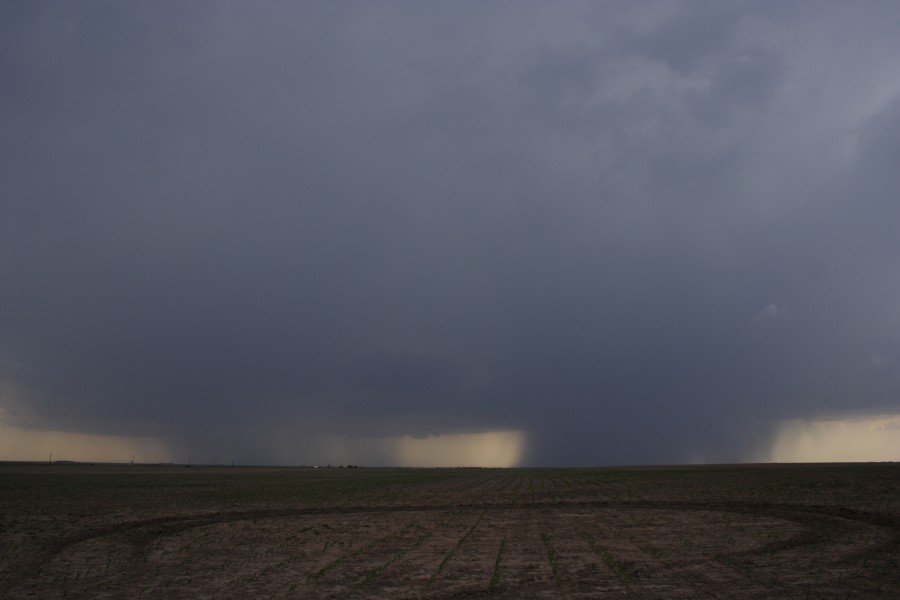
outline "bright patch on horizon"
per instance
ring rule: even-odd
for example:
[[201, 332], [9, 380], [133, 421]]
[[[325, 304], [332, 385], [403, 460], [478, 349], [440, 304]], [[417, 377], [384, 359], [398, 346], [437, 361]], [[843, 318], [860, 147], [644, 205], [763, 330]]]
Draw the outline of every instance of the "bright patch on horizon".
[[164, 444], [156, 439], [143, 437], [129, 437], [36, 430], [12, 427], [0, 423], [0, 460], [13, 461], [43, 461], [50, 460], [52, 452], [52, 461], [67, 460], [82, 462], [128, 462], [132, 460], [142, 463], [172, 462], [172, 455]]
[[482, 467], [514, 467], [519, 465], [524, 449], [524, 433], [516, 431], [501, 431], [495, 432], [430, 436], [425, 438], [403, 437], [390, 441], [396, 448], [398, 466], [422, 466], [445, 467], [465, 466]]
[[799, 420], [782, 422], [771, 447], [769, 460], [773, 462], [859, 462], [900, 461], [900, 415], [874, 415], [863, 417], [853, 417], [841, 419]]
[[494, 431], [478, 433], [444, 434], [424, 437], [403, 436], [380, 438], [365, 438], [351, 439], [335, 436], [321, 442], [320, 456], [329, 464], [359, 464], [363, 466], [438, 467], [514, 467], [519, 465], [524, 454], [526, 438], [525, 433], [520, 431]]

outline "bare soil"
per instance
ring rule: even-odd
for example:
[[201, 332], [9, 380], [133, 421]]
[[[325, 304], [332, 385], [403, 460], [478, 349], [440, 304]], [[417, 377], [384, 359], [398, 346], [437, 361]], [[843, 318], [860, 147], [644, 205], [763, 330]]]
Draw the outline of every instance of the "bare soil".
[[53, 465], [0, 465], [0, 598], [664, 598], [900, 598], [900, 464], [863, 465], [772, 465], [598, 469], [276, 469]]

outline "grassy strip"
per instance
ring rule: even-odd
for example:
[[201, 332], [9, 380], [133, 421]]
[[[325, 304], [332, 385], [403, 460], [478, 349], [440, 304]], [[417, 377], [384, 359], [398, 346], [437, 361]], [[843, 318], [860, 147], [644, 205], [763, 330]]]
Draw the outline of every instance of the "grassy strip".
[[413, 524], [408, 524], [398, 532], [394, 532], [376, 539], [346, 554], [339, 556], [327, 565], [321, 568], [317, 572], [307, 575], [307, 583], [315, 582], [328, 572], [344, 563], [347, 560], [370, 550], [379, 544], [392, 537], [401, 536], [413, 526]]
[[551, 536], [542, 530], [541, 537], [547, 552], [548, 560], [550, 564], [555, 585], [558, 590], [561, 586], [561, 577], [558, 564], [558, 553], [552, 543]]
[[401, 559], [408, 553], [416, 548], [433, 535], [434, 531], [428, 531], [419, 537], [412, 546], [398, 552], [383, 564], [367, 572], [363, 580], [355, 585], [348, 594], [348, 598], [353, 596], [358, 592], [360, 587], [368, 585], [394, 564]]
[[612, 552], [601, 546], [591, 537], [588, 534], [580, 533], [581, 537], [585, 540], [594, 552], [602, 559], [604, 563], [624, 585], [628, 586], [633, 576], [633, 565], [628, 562], [621, 562]]
[[487, 589], [489, 593], [495, 592], [500, 582], [500, 568], [502, 559], [502, 555], [505, 547], [506, 538], [503, 538], [499, 547], [496, 558], [493, 573]]
[[479, 516], [476, 521], [462, 537], [458, 541], [454, 547], [447, 553], [442, 561], [427, 582], [425, 586], [426, 591], [431, 586], [454, 555], [473, 533], [486, 513], [486, 508]]

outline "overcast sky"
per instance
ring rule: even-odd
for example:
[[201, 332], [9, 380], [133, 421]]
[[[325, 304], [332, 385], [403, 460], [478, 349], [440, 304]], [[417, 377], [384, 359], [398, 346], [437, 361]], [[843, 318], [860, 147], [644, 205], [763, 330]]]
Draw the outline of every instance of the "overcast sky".
[[321, 435], [358, 439], [522, 431], [527, 442], [520, 464], [569, 465], [750, 460], [768, 445], [779, 421], [839, 414], [900, 413], [900, 2], [803, 2], [98, 2], [2, 2], [0, 6], [0, 413], [8, 426], [26, 430], [157, 438], [198, 461], [306, 462]]

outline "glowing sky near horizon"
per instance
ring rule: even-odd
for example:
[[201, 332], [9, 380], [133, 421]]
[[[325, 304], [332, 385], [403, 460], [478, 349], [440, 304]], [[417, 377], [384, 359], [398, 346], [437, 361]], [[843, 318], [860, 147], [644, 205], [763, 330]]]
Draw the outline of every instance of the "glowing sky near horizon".
[[875, 415], [866, 417], [835, 418], [785, 422], [779, 429], [767, 458], [773, 462], [861, 462], [900, 461], [900, 415]]

